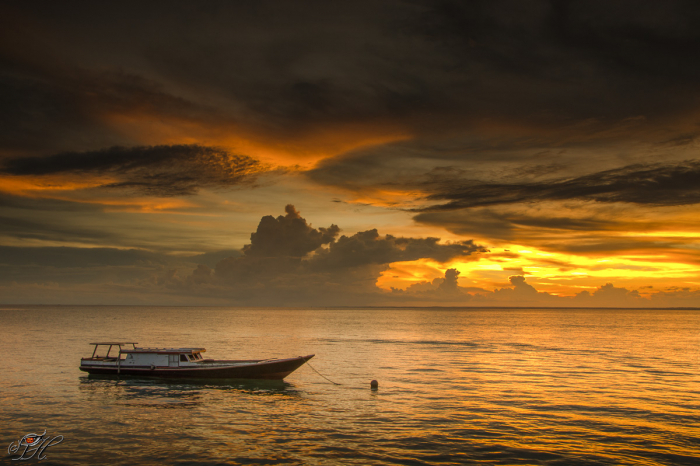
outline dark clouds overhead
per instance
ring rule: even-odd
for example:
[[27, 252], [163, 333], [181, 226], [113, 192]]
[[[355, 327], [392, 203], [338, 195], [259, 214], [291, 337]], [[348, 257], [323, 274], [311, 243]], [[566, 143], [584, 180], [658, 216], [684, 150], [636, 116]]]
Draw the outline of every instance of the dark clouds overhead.
[[[344, 124], [397, 124], [416, 134], [463, 131], [466, 125], [517, 125], [558, 130], [584, 121], [601, 128], [629, 118], [646, 117], [650, 123], [673, 123], [696, 111], [700, 96], [696, 83], [700, 76], [695, 50], [700, 39], [700, 5], [689, 1], [644, 2], [550, 1], [520, 1], [422, 2], [283, 2], [129, 3], [79, 2], [68, 8], [54, 2], [4, 5], [2, 62], [4, 141], [16, 147], [32, 143], [37, 130], [69, 129], [79, 150], [92, 134], [108, 132], [107, 128], [89, 120], [92, 115], [141, 113], [212, 124], [215, 118], [283, 137]], [[83, 135], [72, 133], [84, 125]], [[634, 131], [642, 136], [646, 127]]]
[[193, 144], [191, 145], [168, 145], [129, 148], [117, 147], [91, 152], [69, 152], [43, 157], [27, 157], [8, 159], [0, 171], [7, 174], [21, 176], [67, 174], [110, 176], [118, 181], [103, 184], [102, 188], [128, 188], [154, 195], [168, 196], [194, 194], [201, 187], [227, 187], [252, 182], [260, 172], [265, 171], [265, 166], [255, 159], [244, 155], [232, 154], [222, 149]]
[[216, 117], [221, 118], [213, 108], [188, 101], [184, 98], [164, 91], [163, 82], [134, 71], [126, 71], [118, 65], [100, 66], [93, 63], [75, 63], [75, 57], [54, 57], [56, 47], [42, 41], [44, 31], [33, 31], [34, 37], [30, 38], [24, 36], [28, 31], [25, 23], [9, 13], [4, 19], [14, 24], [0, 33], [0, 38], [4, 39], [0, 45], [0, 100], [3, 110], [0, 114], [0, 149], [7, 154], [34, 154], [49, 151], [96, 149], [117, 144], [130, 146], [139, 140], [113, 128], [115, 119], [147, 118], [186, 121], [196, 121], [213, 125]]
[[574, 200], [585, 200], [608, 203], [620, 202], [654, 206], [674, 206], [700, 203], [700, 162], [696, 160], [676, 164], [634, 165], [618, 169], [595, 173], [577, 178], [533, 183], [510, 184], [500, 183], [465, 184], [461, 186], [459, 181], [455, 180], [452, 187], [447, 182], [443, 189], [426, 197], [430, 201], [450, 201], [446, 203], [424, 208], [419, 210], [434, 211], [533, 202]]

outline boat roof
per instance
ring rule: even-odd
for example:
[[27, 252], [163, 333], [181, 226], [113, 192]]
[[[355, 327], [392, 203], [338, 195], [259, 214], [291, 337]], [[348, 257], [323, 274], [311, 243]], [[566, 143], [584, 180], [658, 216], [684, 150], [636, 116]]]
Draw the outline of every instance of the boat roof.
[[126, 345], [128, 344], [135, 345], [138, 343], [136, 342], [97, 342], [93, 343], [88, 343], [91, 345]]
[[122, 349], [121, 352], [124, 353], [187, 353], [200, 352], [204, 352], [207, 350], [204, 348], [144, 348], [139, 347], [131, 349]]

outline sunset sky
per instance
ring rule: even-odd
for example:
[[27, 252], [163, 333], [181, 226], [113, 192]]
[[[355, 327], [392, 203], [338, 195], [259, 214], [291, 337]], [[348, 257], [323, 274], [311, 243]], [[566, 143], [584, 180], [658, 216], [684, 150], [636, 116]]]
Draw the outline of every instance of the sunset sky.
[[330, 2], [2, 2], [0, 12], [0, 304], [116, 304], [308, 306], [563, 306], [700, 307], [700, 4], [692, 1], [406, 1]]

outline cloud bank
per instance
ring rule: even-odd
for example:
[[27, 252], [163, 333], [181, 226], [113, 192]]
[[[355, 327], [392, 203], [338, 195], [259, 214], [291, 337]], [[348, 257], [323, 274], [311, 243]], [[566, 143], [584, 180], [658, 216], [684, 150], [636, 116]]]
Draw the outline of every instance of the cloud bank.
[[286, 205], [284, 215], [262, 217], [249, 243], [238, 251], [223, 251], [188, 256], [109, 248], [50, 248], [0, 247], [0, 289], [11, 299], [2, 302], [49, 303], [81, 303], [102, 302], [107, 298], [120, 304], [141, 304], [146, 303], [275, 306], [450, 306], [638, 307], [700, 306], [700, 293], [689, 288], [629, 290], [607, 283], [591, 291], [582, 291], [573, 296], [563, 297], [538, 290], [528, 282], [522, 270], [514, 269], [507, 282], [493, 289], [459, 285], [462, 273], [453, 266], [444, 265], [444, 275], [433, 280], [414, 283], [405, 289], [382, 289], [377, 286], [378, 278], [394, 264], [422, 260], [454, 265], [467, 261], [478, 261], [487, 250], [471, 241], [442, 242], [437, 238], [417, 238], [382, 235], [375, 229], [342, 236], [339, 226], [314, 227], [291, 205]]

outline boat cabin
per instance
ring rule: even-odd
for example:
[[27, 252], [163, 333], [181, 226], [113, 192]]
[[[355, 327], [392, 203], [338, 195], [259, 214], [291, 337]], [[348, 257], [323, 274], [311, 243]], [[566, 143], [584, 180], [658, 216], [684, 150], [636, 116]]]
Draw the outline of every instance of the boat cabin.
[[117, 365], [122, 368], [135, 367], [191, 367], [196, 366], [205, 361], [201, 354], [206, 351], [205, 348], [150, 348], [136, 347], [136, 342], [98, 342], [90, 344], [95, 346], [92, 356], [88, 358], [82, 358], [82, 361], [91, 365], [95, 364], [104, 365]]

